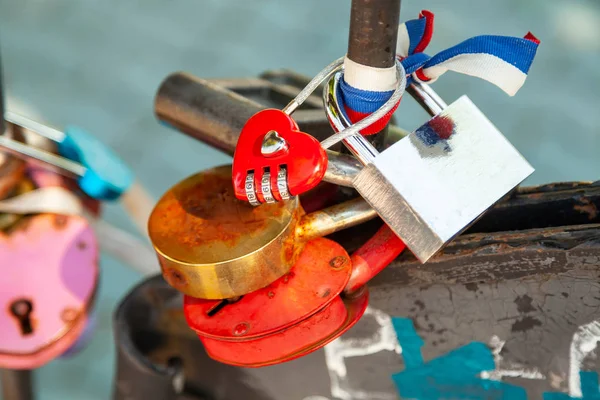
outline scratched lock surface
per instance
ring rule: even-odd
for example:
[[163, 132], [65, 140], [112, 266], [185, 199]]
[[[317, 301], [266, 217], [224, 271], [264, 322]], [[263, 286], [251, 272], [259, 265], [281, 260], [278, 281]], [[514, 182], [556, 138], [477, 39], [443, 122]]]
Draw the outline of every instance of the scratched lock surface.
[[[290, 67], [309, 76], [346, 49], [348, 4], [347, 0], [288, 2], [264, 0], [254, 6], [243, 0], [225, 2], [184, 0], [175, 3], [156, 0], [86, 0], [0, 0], [0, 33], [10, 105], [15, 104], [15, 109], [59, 126], [71, 123], [104, 132], [104, 139], [124, 157], [156, 197], [183, 176], [226, 162], [227, 158], [205, 146], [158, 125], [151, 110], [152, 99], [159, 82], [171, 71], [186, 70], [203, 77], [255, 76], [267, 68]], [[509, 34], [530, 28], [544, 41], [523, 91], [513, 98], [468, 77], [454, 76], [435, 85], [437, 91], [451, 102], [457, 94], [466, 92], [537, 169], [529, 183], [571, 180], [595, 180], [600, 169], [598, 124], [600, 115], [595, 112], [600, 59], [599, 4], [593, 0], [574, 3], [556, 0], [531, 2], [486, 0], [474, 3], [468, 0], [449, 2], [435, 0], [426, 4], [439, 15], [438, 28], [446, 33], [431, 44], [436, 49], [443, 49], [479, 32]], [[92, 344], [73, 360], [53, 362], [39, 372], [40, 399], [108, 399], [115, 357], [110, 320], [113, 306], [140, 277], [107, 256], [102, 256], [102, 282], [99, 299], [99, 327]], [[543, 344], [567, 367], [570, 343], [577, 328], [594, 320], [583, 311], [599, 306], [593, 295], [596, 285], [577, 289], [574, 277], [567, 292], [591, 293], [584, 306], [575, 294], [563, 299], [561, 288], [546, 298], [545, 308], [561, 310], [568, 306], [574, 310], [569, 320], [554, 322], [530, 312], [524, 315], [547, 323], [514, 335], [526, 337], [544, 332], [559, 332], [560, 343]], [[389, 350], [374, 355], [346, 360], [349, 380], [359, 364], [383, 359], [390, 369], [375, 377], [353, 377], [355, 383], [363, 382], [369, 388], [396, 393], [390, 375], [402, 370], [402, 357]], [[323, 352], [297, 363], [315, 362], [323, 368], [303, 368], [306, 379], [313, 378], [316, 394], [332, 399]], [[419, 325], [416, 332], [427, 342], [422, 348], [426, 360], [466, 344], [429, 336]], [[527, 348], [525, 342], [513, 351], [514, 342], [489, 329], [473, 340], [488, 342], [493, 334], [506, 341], [504, 360], [523, 362], [515, 353]], [[417, 128], [426, 116], [408, 101], [398, 113], [407, 129]], [[121, 210], [108, 206], [107, 219], [134, 232]], [[405, 309], [393, 310], [375, 300], [373, 305], [398, 317], [412, 317], [409, 298]], [[417, 2], [404, 2], [402, 16], [415, 16], [424, 5]], [[291, 365], [271, 372], [276, 379], [289, 376]], [[514, 313], [516, 295], [501, 301]], [[499, 321], [508, 333], [516, 320]], [[535, 308], [544, 296], [528, 294]], [[492, 297], [480, 297], [480, 303], [495, 304]], [[305, 379], [289, 381], [296, 387], [305, 385]], [[469, 333], [469, 322], [461, 322], [462, 330]], [[425, 297], [438, 292], [424, 291], [419, 295]], [[531, 340], [531, 349], [537, 348], [538, 340]], [[331, 32], [331, 23], [343, 27]], [[434, 309], [427, 301], [425, 310]], [[467, 319], [470, 313], [458, 311]], [[458, 286], [460, 293], [471, 293]], [[565, 377], [556, 380], [565, 384]]]

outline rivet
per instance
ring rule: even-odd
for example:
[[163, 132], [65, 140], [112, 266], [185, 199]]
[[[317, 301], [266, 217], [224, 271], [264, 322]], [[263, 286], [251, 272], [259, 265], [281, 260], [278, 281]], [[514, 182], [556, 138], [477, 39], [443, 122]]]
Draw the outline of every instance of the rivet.
[[61, 313], [61, 318], [64, 322], [68, 323], [74, 321], [77, 317], [78, 314], [76, 310], [72, 308], [69, 307], [64, 309]]
[[179, 271], [175, 270], [171, 270], [171, 280], [173, 284], [177, 286], [181, 286], [186, 284], [186, 280], [184, 275]]
[[332, 259], [331, 259], [329, 263], [332, 269], [341, 269], [346, 263], [348, 261], [346, 257], [344, 256], [337, 256]]
[[234, 327], [233, 331], [233, 335], [237, 336], [241, 336], [245, 334], [249, 329], [249, 324], [245, 322], [238, 324]]

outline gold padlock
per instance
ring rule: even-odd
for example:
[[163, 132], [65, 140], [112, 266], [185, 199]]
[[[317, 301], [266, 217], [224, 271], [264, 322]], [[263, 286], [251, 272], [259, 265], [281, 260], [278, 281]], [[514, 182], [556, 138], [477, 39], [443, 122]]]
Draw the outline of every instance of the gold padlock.
[[236, 199], [231, 181], [232, 171], [230, 164], [201, 172], [191, 176], [172, 187], [158, 202], [149, 219], [149, 235], [158, 257], [164, 278], [174, 288], [190, 296], [207, 299], [219, 299], [234, 298], [265, 287], [288, 272], [294, 264], [308, 241], [364, 222], [378, 216], [361, 197], [308, 215], [305, 213], [297, 197], [287, 201], [261, 205], [257, 207]]

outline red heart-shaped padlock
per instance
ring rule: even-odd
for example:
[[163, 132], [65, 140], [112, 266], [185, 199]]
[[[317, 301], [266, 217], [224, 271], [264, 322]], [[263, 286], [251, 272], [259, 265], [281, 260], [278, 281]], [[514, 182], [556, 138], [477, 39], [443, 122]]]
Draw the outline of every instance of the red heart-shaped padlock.
[[[266, 109], [257, 113], [250, 118], [242, 129], [236, 148], [233, 161], [233, 183], [236, 197], [241, 200], [252, 201], [250, 191], [255, 188], [256, 199], [261, 203], [269, 200], [269, 194], [277, 201], [286, 200], [285, 186], [281, 186], [281, 179], [287, 179], [287, 190], [290, 196], [295, 196], [314, 188], [323, 178], [327, 168], [327, 155], [317, 139], [299, 130], [298, 125], [289, 115], [278, 109]], [[246, 186], [248, 175], [253, 173], [253, 179], [249, 183], [249, 187]]]

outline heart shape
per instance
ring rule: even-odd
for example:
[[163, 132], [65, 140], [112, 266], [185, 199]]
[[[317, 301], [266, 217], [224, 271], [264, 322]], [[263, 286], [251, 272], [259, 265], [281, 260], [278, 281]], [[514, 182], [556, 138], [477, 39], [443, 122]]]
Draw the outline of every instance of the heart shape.
[[266, 109], [257, 113], [250, 118], [242, 129], [236, 148], [233, 160], [233, 183], [236, 197], [241, 200], [248, 200], [246, 193], [246, 177], [249, 172], [254, 172], [254, 186], [257, 190], [257, 197], [260, 202], [266, 202], [260, 188], [266, 169], [270, 172], [271, 193], [276, 200], [281, 201], [282, 197], [278, 189], [277, 180], [280, 170], [284, 166], [287, 174], [288, 191], [291, 196], [296, 196], [313, 188], [322, 180], [327, 168], [327, 155], [318, 140], [306, 133], [300, 131], [295, 121], [281, 110], [273, 109]]
[[283, 154], [289, 150], [288, 145], [286, 141], [277, 132], [272, 130], [267, 133], [264, 137], [261, 149], [261, 153], [266, 157], [272, 157]]

